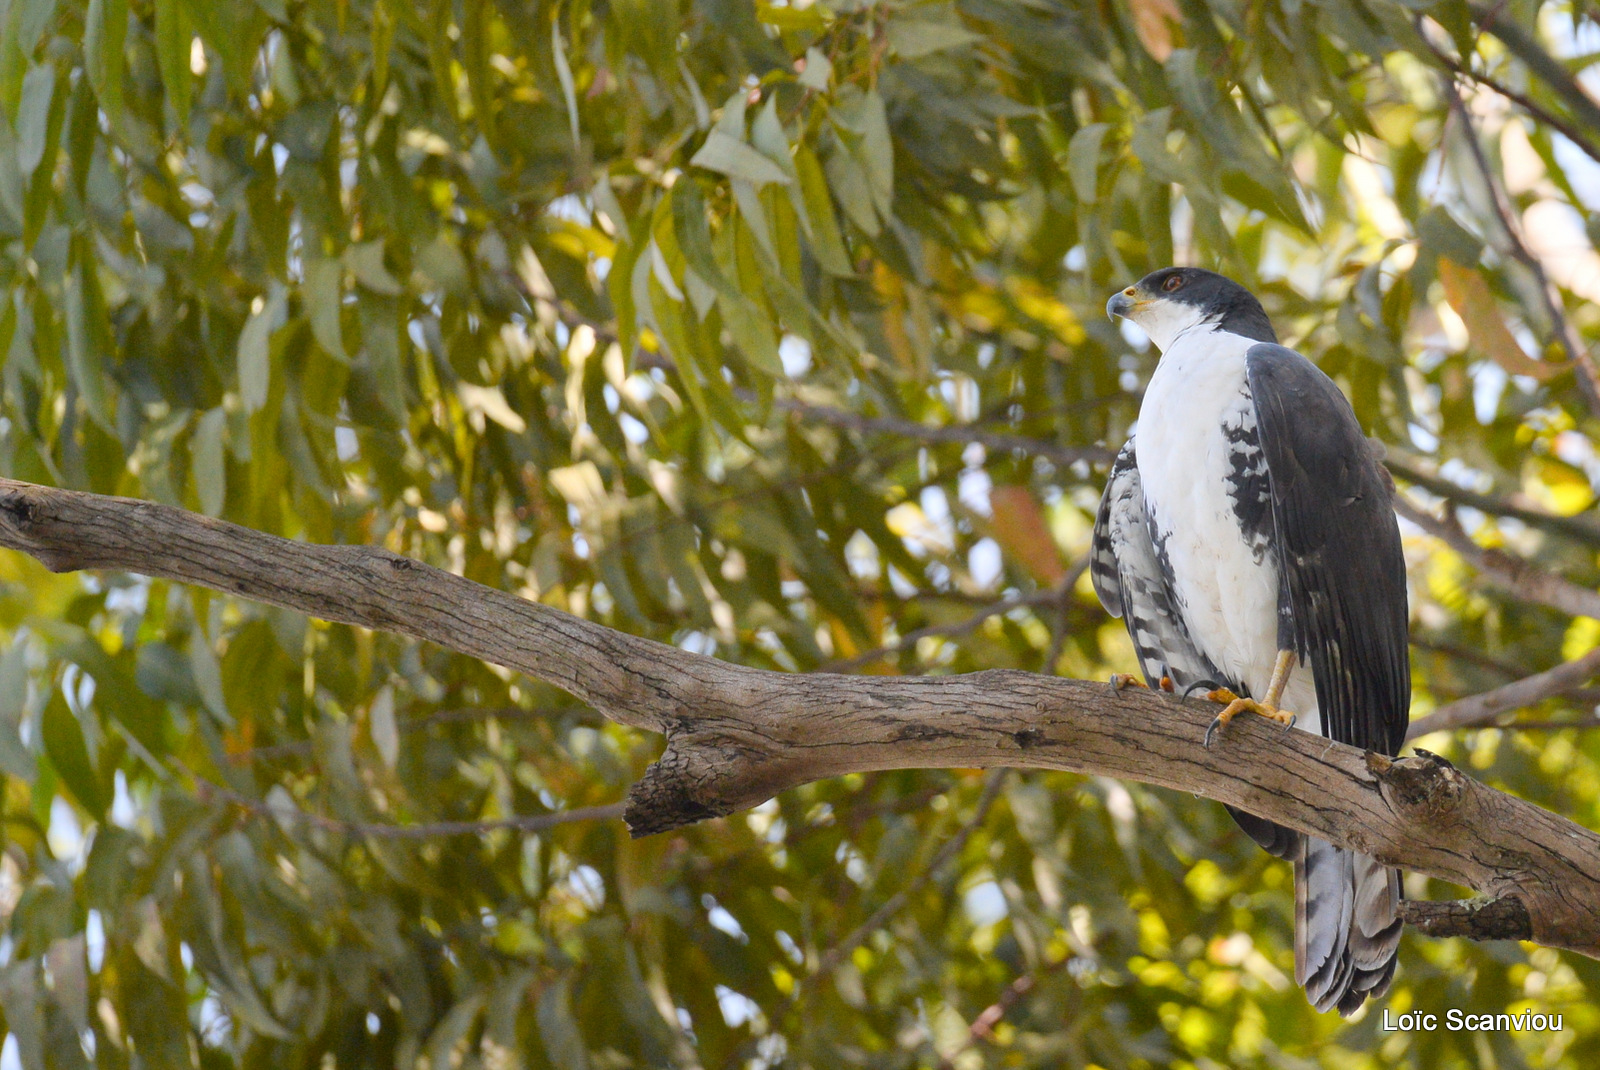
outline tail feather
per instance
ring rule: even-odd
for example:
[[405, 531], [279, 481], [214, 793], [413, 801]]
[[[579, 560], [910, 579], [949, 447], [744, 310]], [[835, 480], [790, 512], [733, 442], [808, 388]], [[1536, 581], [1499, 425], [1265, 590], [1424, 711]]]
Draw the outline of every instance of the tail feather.
[[1337, 1008], [1343, 1016], [1353, 1014], [1367, 998], [1383, 995], [1393, 976], [1401, 925], [1397, 915], [1400, 893], [1399, 874], [1369, 857], [1338, 848], [1322, 840], [1306, 838], [1302, 852], [1295, 862], [1296, 914], [1296, 979], [1319, 1012]]

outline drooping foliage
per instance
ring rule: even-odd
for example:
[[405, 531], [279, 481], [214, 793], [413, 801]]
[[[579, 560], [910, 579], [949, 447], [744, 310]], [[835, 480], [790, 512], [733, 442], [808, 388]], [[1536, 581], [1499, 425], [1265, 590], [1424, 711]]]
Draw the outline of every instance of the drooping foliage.
[[[1456, 501], [1465, 534], [1595, 594], [1598, 394], [1584, 350], [1600, 341], [1600, 110], [1590, 95], [1600, 36], [1594, 8], [1573, 1], [1087, 0], [617, 0], [563, 4], [514, 0], [0, 0], [0, 472], [18, 479], [162, 501], [302, 540], [378, 544], [627, 631], [774, 670], [951, 673], [1006, 666], [1091, 677], [1134, 667], [1120, 623], [1105, 617], [1080, 570], [1106, 461], [1133, 423], [1156, 353], [1101, 312], [1110, 291], [1173, 261], [1219, 268], [1260, 293], [1283, 336], [1340, 381], [1418, 507]], [[656, 753], [657, 739], [610, 725], [549, 686], [422, 645], [131, 575], [57, 575], [5, 553], [0, 666], [0, 997], [7, 1067], [958, 1067], [1592, 1066], [1600, 1055], [1600, 969], [1545, 949], [1407, 939], [1391, 1009], [1561, 1012], [1561, 1034], [1384, 1033], [1378, 1012], [1348, 1023], [1314, 1014], [1292, 983], [1291, 880], [1208, 802], [1104, 779], [943, 771], [854, 776], [790, 792], [752, 813], [633, 843], [609, 806]], [[1418, 714], [1584, 654], [1600, 643], [1597, 621], [1483, 585], [1463, 557], [1409, 525]], [[1484, 778], [1591, 825], [1600, 822], [1600, 733], [1547, 727], [1436, 734], [1426, 742]], [[1579, 690], [1521, 717], [1593, 721], [1596, 694]], [[1414, 878], [1410, 895], [1458, 894]]]

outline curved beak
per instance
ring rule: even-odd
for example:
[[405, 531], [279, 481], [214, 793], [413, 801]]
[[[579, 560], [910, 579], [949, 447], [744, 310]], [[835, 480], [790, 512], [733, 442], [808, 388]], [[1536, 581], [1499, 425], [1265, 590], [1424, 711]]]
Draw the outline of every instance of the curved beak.
[[1126, 317], [1135, 309], [1138, 303], [1134, 295], [1135, 291], [1132, 287], [1113, 295], [1107, 302], [1106, 311], [1109, 318]]

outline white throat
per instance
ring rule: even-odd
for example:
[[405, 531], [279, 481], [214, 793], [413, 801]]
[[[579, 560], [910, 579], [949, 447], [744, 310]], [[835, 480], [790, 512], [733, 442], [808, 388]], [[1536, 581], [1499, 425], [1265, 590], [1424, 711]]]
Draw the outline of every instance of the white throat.
[[1182, 333], [1210, 322], [1204, 310], [1194, 305], [1165, 299], [1156, 299], [1136, 311], [1128, 318], [1144, 330], [1159, 350], [1165, 353]]

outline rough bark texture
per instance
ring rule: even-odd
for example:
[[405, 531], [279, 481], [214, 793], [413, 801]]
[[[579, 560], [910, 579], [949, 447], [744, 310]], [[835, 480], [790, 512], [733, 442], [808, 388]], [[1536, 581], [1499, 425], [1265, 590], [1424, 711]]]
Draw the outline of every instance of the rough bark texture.
[[1427, 935], [1438, 937], [1460, 936], [1478, 940], [1503, 939], [1527, 940], [1533, 938], [1532, 924], [1526, 906], [1517, 897], [1509, 896], [1501, 899], [1450, 901], [1406, 901], [1401, 904], [1400, 913], [1403, 919]]
[[0, 544], [30, 553], [56, 572], [87, 568], [123, 570], [184, 581], [342, 622], [409, 635], [557, 684], [618, 722], [664, 733], [666, 750], [631, 792], [625, 817], [637, 836], [756, 806], [783, 789], [848, 772], [901, 768], [1010, 766], [1109, 775], [1190, 792], [1224, 802], [1398, 866], [1462, 884], [1492, 899], [1516, 899], [1525, 908], [1532, 940], [1600, 957], [1600, 836], [1548, 811], [1480, 784], [1429, 753], [1395, 760], [1243, 716], [1207, 750], [1200, 743], [1216, 708], [1144, 691], [1006, 670], [939, 678], [784, 674], [741, 667], [612, 630], [376, 548], [300, 544], [166, 506], [0, 480]]

